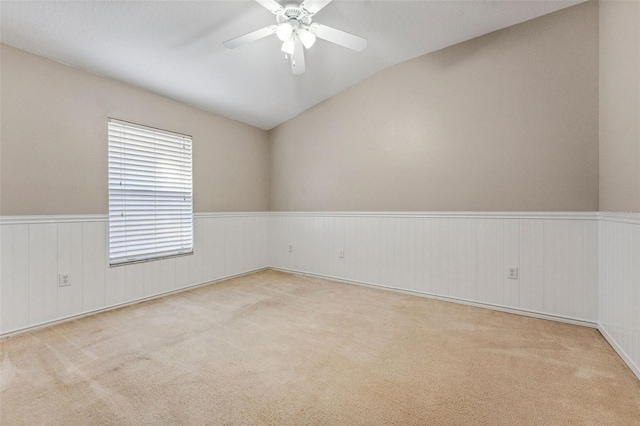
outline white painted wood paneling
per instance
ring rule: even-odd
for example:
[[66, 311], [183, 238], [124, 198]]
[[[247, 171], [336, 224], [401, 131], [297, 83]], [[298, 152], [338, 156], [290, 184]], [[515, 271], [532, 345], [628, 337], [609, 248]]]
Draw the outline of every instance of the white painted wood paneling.
[[617, 217], [603, 215], [599, 223], [599, 327], [601, 331], [634, 372], [640, 379], [640, 218], [629, 215]]
[[[474, 213], [380, 213], [272, 213], [270, 225], [270, 267], [334, 278], [343, 280], [465, 301], [595, 325], [597, 318], [598, 297], [597, 290], [598, 227], [596, 214]], [[506, 279], [508, 266], [519, 266], [519, 280]], [[346, 251], [343, 259], [337, 255], [342, 247]], [[288, 251], [289, 244], [293, 244], [293, 252]]]
[[29, 266], [29, 271], [28, 275], [29, 283], [28, 292], [29, 296], [28, 309], [28, 318], [42, 323], [44, 316], [44, 251], [44, 224], [34, 224], [29, 226], [28, 240], [29, 252], [28, 260]]
[[13, 320], [13, 297], [14, 293], [13, 268], [13, 234], [14, 226], [0, 226], [0, 327], [5, 330], [9, 330], [15, 328]]
[[150, 295], [162, 293], [162, 272], [163, 262], [155, 262], [146, 262], [142, 264], [144, 269], [143, 276], [143, 288], [144, 294], [148, 294]]
[[[83, 255], [82, 259], [83, 263], [83, 275], [89, 279], [85, 279], [82, 284], [83, 296], [83, 309], [88, 310], [93, 310], [105, 306], [106, 288], [106, 265], [105, 260], [107, 255], [105, 238], [106, 234], [106, 223], [100, 222], [94, 223], [83, 223]], [[47, 273], [47, 276], [56, 274]], [[56, 226], [54, 225], [43, 225], [46, 226]], [[56, 283], [53, 285], [55, 290]]]
[[[87, 313], [220, 279], [268, 267], [268, 228], [269, 218], [267, 213], [223, 213], [196, 215], [194, 222], [194, 255], [109, 268], [107, 244], [108, 220], [106, 216], [68, 216], [6, 217], [0, 218], [0, 333], [5, 334], [46, 323]], [[58, 273], [71, 273], [72, 286], [58, 287]]]
[[[43, 251], [44, 260], [43, 283], [44, 292], [43, 301], [43, 312], [42, 321], [46, 322], [54, 320], [58, 317], [57, 300], [58, 282], [57, 271], [58, 273], [57, 232], [57, 225], [54, 223], [43, 223], [44, 230]], [[30, 323], [38, 323], [37, 318], [33, 318]], [[104, 289], [104, 277], [102, 277], [102, 285]], [[104, 303], [104, 296], [102, 296], [102, 303]], [[96, 280], [100, 281], [99, 275]]]
[[520, 230], [521, 240], [520, 251], [521, 255], [520, 268], [520, 305], [523, 309], [537, 311], [542, 311], [544, 308], [544, 288], [539, 285], [544, 281], [544, 222], [527, 219], [520, 222]]
[[15, 285], [13, 289], [13, 319], [15, 326], [20, 327], [28, 326], [29, 320], [29, 225], [17, 225], [13, 233], [13, 278]]

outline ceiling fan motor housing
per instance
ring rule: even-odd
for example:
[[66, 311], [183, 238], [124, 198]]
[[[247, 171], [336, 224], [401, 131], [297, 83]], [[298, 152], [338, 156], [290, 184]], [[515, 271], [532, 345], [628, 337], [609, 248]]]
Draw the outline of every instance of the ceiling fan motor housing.
[[287, 23], [287, 22], [299, 27], [301, 25], [307, 26], [311, 24], [312, 19], [310, 14], [300, 6], [296, 4], [289, 4], [284, 6], [281, 12], [276, 15], [276, 20], [278, 24]]

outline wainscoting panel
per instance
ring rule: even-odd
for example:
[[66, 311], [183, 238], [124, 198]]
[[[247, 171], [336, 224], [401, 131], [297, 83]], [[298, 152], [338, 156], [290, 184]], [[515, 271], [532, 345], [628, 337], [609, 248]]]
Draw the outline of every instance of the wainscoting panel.
[[[270, 265], [274, 268], [335, 278], [343, 280], [499, 307], [594, 325], [598, 318], [598, 231], [597, 214], [581, 213], [517, 213], [511, 214], [483, 213], [272, 213], [270, 225]], [[519, 267], [519, 276], [517, 280], [507, 278], [507, 267]]]
[[628, 215], [614, 216], [603, 214], [599, 224], [599, 242], [600, 246], [599, 261], [599, 324], [600, 330], [640, 379], [640, 217]]
[[[196, 214], [194, 222], [194, 255], [116, 267], [108, 267], [108, 222], [106, 216], [69, 216], [3, 217], [0, 222], [0, 333], [4, 334], [177, 290], [268, 267], [268, 213], [222, 213], [218, 214]], [[57, 276], [61, 273], [71, 273], [71, 286], [59, 287]]]

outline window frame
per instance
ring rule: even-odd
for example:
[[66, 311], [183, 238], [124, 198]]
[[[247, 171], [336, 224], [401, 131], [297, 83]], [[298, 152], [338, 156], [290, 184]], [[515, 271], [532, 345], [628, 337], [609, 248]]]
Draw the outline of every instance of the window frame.
[[[107, 255], [109, 267], [114, 267], [184, 256], [192, 255], [194, 250], [193, 173], [193, 137], [189, 135], [109, 117], [107, 123], [107, 172], [108, 206]], [[147, 148], [146, 154], [138, 154], [136, 160], [144, 162], [143, 166], [155, 170], [140, 172], [141, 180], [152, 182], [153, 190], [150, 184], [144, 182], [142, 188], [137, 187], [138, 197], [131, 197], [132, 189], [118, 189], [113, 186], [113, 182], [117, 177], [114, 170], [118, 169], [125, 175], [127, 170], [126, 156], [127, 142], [129, 147], [136, 146], [135, 139], [139, 147]], [[127, 245], [127, 240], [136, 227], [126, 225], [126, 220], [120, 221], [116, 219], [117, 205], [120, 200], [120, 213], [126, 213], [127, 205], [138, 203], [147, 204], [153, 199], [156, 204], [153, 210], [146, 207], [140, 208], [138, 204], [136, 210], [140, 211], [140, 221], [145, 221], [146, 230], [138, 230], [140, 237], [138, 241], [143, 243]], [[175, 210], [180, 212], [171, 214], [169, 218], [164, 219], [170, 222], [165, 226], [165, 232], [176, 235], [172, 238], [175, 244], [163, 243], [168, 245], [163, 249], [154, 246], [163, 240], [158, 235], [158, 202], [163, 203], [168, 210]], [[182, 144], [187, 153], [183, 154], [169, 155], [167, 161], [159, 161], [157, 149], [175, 150], [177, 144]], [[179, 177], [159, 179], [158, 171], [171, 174]], [[122, 137], [114, 136], [117, 126], [124, 131]], [[129, 129], [135, 136], [127, 138], [125, 129]], [[153, 141], [139, 142], [144, 138], [152, 137]], [[163, 192], [168, 193], [159, 201], [158, 196]], [[186, 196], [185, 202], [181, 203], [178, 198]], [[158, 169], [158, 163], [164, 163], [164, 168]], [[164, 185], [164, 191], [156, 187]], [[146, 253], [138, 253], [145, 247]], [[130, 157], [128, 167], [132, 166]], [[120, 243], [120, 250], [115, 248]], [[150, 226], [156, 229], [150, 231]], [[115, 233], [121, 233], [117, 238]], [[135, 253], [128, 255], [127, 251]], [[174, 190], [168, 191], [169, 186]], [[153, 245], [153, 249], [148, 248]]]

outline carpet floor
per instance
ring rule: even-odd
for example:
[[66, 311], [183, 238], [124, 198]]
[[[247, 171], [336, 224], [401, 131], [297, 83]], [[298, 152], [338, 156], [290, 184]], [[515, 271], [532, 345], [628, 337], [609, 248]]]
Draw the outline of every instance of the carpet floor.
[[155, 424], [290, 424], [399, 425], [538, 424], [640, 424], [640, 382], [596, 330], [369, 288], [272, 271], [265, 271], [12, 337], [1, 342], [0, 425], [42, 424], [63, 425], [104, 424], [134, 425]]

